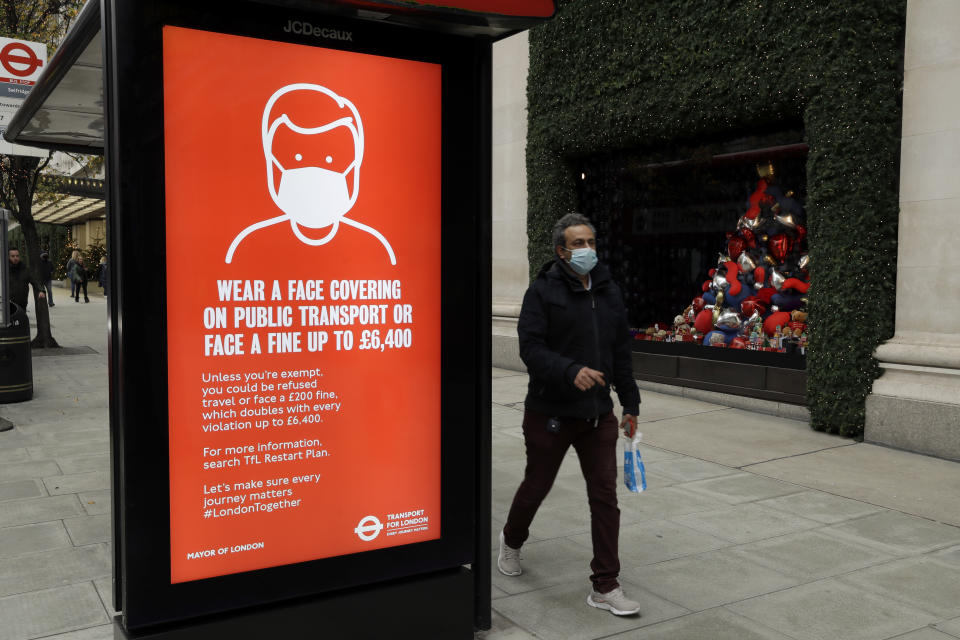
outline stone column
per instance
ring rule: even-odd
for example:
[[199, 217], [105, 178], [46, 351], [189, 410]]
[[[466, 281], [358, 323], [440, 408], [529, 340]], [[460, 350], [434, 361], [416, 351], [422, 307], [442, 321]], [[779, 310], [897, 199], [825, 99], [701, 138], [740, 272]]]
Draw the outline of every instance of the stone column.
[[908, 0], [905, 50], [896, 318], [895, 336], [874, 352], [884, 370], [867, 399], [865, 440], [960, 461], [960, 105], [960, 3], [956, 0]]
[[527, 121], [526, 85], [529, 59], [527, 33], [524, 32], [493, 44], [492, 127], [492, 298], [493, 312], [492, 361], [495, 366], [520, 370], [525, 369], [519, 357], [516, 326], [523, 295], [528, 285], [527, 232], [526, 225], [527, 198], [525, 156]]

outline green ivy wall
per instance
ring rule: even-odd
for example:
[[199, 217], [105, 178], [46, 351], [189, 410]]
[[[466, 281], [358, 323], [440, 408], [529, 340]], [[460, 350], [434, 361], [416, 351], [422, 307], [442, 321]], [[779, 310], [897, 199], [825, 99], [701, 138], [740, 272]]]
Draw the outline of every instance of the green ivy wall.
[[562, 0], [556, 18], [530, 32], [530, 69], [528, 81], [528, 236], [531, 273], [551, 256], [549, 233], [557, 216], [578, 206], [573, 161], [579, 157], [623, 149], [653, 149], [671, 142], [729, 138], [784, 123], [803, 123], [808, 151], [807, 211], [812, 285], [809, 298], [808, 402], [814, 429], [855, 436], [863, 432], [865, 398], [879, 370], [872, 354], [877, 344], [892, 336], [894, 330], [899, 149], [905, 0], [862, 0], [840, 3], [811, 0]]

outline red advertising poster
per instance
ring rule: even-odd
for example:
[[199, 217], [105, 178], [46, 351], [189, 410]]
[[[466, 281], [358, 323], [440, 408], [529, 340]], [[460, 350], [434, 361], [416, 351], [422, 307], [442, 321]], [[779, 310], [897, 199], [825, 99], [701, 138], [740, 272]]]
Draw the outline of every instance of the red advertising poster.
[[157, 273], [157, 294], [167, 298], [171, 550], [171, 578], [174, 583], [435, 539], [440, 537], [440, 280], [441, 70], [439, 65], [165, 26], [163, 34], [166, 226], [166, 273]]

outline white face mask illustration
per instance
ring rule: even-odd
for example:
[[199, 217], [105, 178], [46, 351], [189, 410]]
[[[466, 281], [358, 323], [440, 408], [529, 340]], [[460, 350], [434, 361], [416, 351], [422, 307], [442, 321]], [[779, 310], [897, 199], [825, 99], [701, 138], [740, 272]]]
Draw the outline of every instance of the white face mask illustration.
[[[362, 153], [362, 139], [351, 118], [343, 118], [319, 127], [305, 128], [294, 125], [284, 113], [271, 124], [264, 140], [271, 161], [280, 171], [279, 185], [275, 186], [272, 168], [268, 173], [268, 185], [273, 202], [296, 224], [313, 229], [319, 229], [337, 223], [354, 206], [359, 188], [359, 180], [356, 157], [342, 173], [316, 166], [285, 168], [272, 153], [272, 142], [280, 126], [286, 126], [294, 132], [305, 136], [321, 134], [341, 126], [349, 130], [354, 140], [355, 151]], [[352, 172], [354, 177], [353, 193], [351, 195], [346, 176]]]
[[285, 169], [275, 160], [282, 173], [277, 192], [274, 197], [277, 206], [283, 211], [296, 223], [309, 228], [316, 229], [328, 226], [336, 222], [351, 209], [354, 201], [350, 195], [345, 172], [341, 173], [313, 166]]

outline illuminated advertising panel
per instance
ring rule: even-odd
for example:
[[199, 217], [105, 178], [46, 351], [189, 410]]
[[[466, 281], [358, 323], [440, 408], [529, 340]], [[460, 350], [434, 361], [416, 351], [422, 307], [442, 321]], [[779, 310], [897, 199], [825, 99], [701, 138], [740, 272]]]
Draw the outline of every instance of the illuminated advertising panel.
[[166, 262], [165, 285], [156, 295], [167, 295], [171, 582], [176, 583], [438, 539], [440, 535], [440, 354], [441, 67], [436, 64], [168, 26], [163, 31]]

